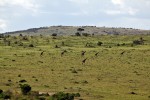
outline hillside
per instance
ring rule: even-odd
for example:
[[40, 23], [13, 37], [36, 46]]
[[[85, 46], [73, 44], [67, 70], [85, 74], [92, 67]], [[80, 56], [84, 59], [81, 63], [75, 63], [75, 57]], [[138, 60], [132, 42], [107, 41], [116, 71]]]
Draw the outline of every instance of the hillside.
[[[6, 98], [12, 100], [150, 100], [150, 73], [150, 35], [145, 35], [110, 35], [88, 36], [89, 37], [81, 36], [21, 36], [7, 36], [0, 38], [0, 100], [6, 100]], [[80, 97], [76, 97], [73, 99], [51, 99], [51, 94], [60, 94], [59, 92], [80, 94]], [[23, 85], [32, 87], [32, 89], [28, 95], [24, 95], [20, 89]], [[1, 93], [3, 89], [4, 93]], [[46, 93], [42, 95], [41, 93]]]
[[[150, 34], [150, 30], [142, 30], [130, 28], [112, 28], [114, 27], [110, 28], [104, 27], [88, 26], [49, 26], [51, 27], [47, 27], [33, 28], [25, 30], [16, 31], [12, 32], [8, 32], [4, 34], [15, 35], [23, 34], [26, 35], [38, 35], [42, 34], [43, 35], [53, 35], [51, 34], [56, 33], [58, 35], [73, 35], [78, 32], [82, 34], [83, 33], [98, 35], [103, 34]], [[84, 30], [81, 32], [78, 31], [79, 27], [80, 28]]]

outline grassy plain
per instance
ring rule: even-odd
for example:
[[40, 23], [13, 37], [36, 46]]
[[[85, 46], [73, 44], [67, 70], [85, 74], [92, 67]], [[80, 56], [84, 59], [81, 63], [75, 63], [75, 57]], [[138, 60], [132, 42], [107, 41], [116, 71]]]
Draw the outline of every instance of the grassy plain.
[[[101, 35], [99, 36], [91, 36], [87, 37], [81, 36], [82, 37], [70, 36], [59, 36], [55, 37], [49, 36], [38, 36], [28, 37], [27, 36], [28, 40], [23, 40], [22, 37], [16, 36], [17, 37], [12, 36], [6, 39], [11, 41], [10, 46], [5, 45], [2, 38], [0, 41], [0, 89], [7, 90], [9, 89], [18, 90], [19, 82], [20, 80], [25, 79], [31, 86], [33, 91], [44, 91], [53, 93], [61, 91], [75, 93], [80, 93], [82, 99], [87, 100], [150, 100], [150, 35]], [[132, 45], [132, 41], [140, 38], [142, 36], [145, 41], [144, 45]], [[102, 46], [98, 46], [97, 43], [99, 41], [103, 42]], [[65, 50], [68, 51], [61, 57], [61, 52]], [[81, 57], [81, 51], [86, 51], [85, 55]], [[35, 47], [28, 47], [29, 44], [33, 44]], [[87, 58], [85, 64], [82, 64], [82, 61]], [[24, 44], [21, 46], [17, 46], [21, 42]], [[44, 51], [43, 55], [40, 55], [42, 51]], [[99, 52], [98, 56], [94, 55]], [[58, 48], [54, 48], [57, 44]], [[84, 46], [87, 44], [89, 46]]]

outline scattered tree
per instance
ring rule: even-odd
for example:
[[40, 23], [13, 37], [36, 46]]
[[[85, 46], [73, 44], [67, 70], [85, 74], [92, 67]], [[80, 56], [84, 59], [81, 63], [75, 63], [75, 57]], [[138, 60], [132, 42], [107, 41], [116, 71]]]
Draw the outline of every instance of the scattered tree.
[[76, 30], [80, 32], [83, 31], [85, 30], [82, 28], [79, 28]]
[[82, 33], [82, 36], [86, 36], [86, 37], [91, 35], [87, 33]]
[[57, 34], [55, 33], [53, 33], [52, 36], [57, 36]]
[[21, 90], [23, 95], [27, 95], [31, 90], [31, 89], [30, 85], [26, 84], [22, 84], [24, 85], [20, 84]]
[[98, 42], [97, 45], [100, 46], [104, 43], [101, 42]]
[[77, 33], [76, 31], [75, 36], [81, 36], [81, 35], [78, 31]]

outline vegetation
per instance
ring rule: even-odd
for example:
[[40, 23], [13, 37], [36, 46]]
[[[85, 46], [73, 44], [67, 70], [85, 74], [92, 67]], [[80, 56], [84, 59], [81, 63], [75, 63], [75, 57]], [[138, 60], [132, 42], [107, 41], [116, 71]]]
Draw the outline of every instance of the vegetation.
[[59, 92], [55, 94], [51, 97], [51, 100], [74, 100], [74, 97], [80, 97], [80, 94], [78, 92], [77, 94], [71, 93], [67, 93]]
[[12, 91], [8, 91], [2, 92], [4, 91], [0, 89], [0, 99], [4, 99], [4, 100], [8, 99], [12, 99], [16, 100], [21, 99], [29, 99], [44, 100], [74, 100], [75, 97], [80, 97], [80, 94], [78, 93], [68, 93], [60, 92], [50, 95], [47, 93], [43, 93], [41, 94], [37, 91], [31, 91], [31, 89], [30, 85], [26, 84], [21, 85], [23, 84], [20, 85], [20, 86], [22, 94], [13, 92]]
[[[20, 37], [18, 33], [18, 36], [11, 36], [11, 35], [0, 38], [0, 98], [5, 99], [11, 98], [13, 100], [21, 100], [25, 99], [30, 100], [48, 100], [53, 98], [57, 100], [56, 97], [65, 98], [73, 98], [79, 100], [98, 100], [102, 99], [107, 100], [149, 100], [150, 96], [150, 84], [150, 73], [149, 75], [150, 67], [150, 35], [104, 35], [84, 36], [58, 36], [60, 35], [54, 36], [36, 35], [30, 36], [22, 34]], [[132, 42], [136, 40], [145, 42], [141, 45], [136, 45]], [[30, 43], [34, 46], [29, 47]], [[23, 39], [24, 35], [26, 38]]]
[[26, 84], [22, 84], [24, 85], [20, 84], [21, 90], [23, 95], [27, 95], [31, 90], [31, 89], [30, 85]]

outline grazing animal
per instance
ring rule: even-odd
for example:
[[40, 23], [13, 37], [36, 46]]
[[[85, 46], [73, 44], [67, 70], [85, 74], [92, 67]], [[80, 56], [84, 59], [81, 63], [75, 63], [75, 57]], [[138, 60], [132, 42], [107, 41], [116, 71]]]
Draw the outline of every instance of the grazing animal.
[[99, 52], [98, 52], [94, 54], [96, 55], [94, 56], [98, 56]]
[[40, 55], [41, 57], [45, 51], [42, 51]]
[[63, 56], [65, 52], [67, 52], [65, 49], [62, 53], [61, 51], [61, 58]]
[[86, 52], [87, 51], [82, 51], [81, 54], [81, 56], [84, 56]]
[[87, 58], [86, 57], [83, 61], [82, 59], [82, 64], [84, 64], [86, 62]]
[[122, 55], [126, 52], [124, 51], [120, 53]]

